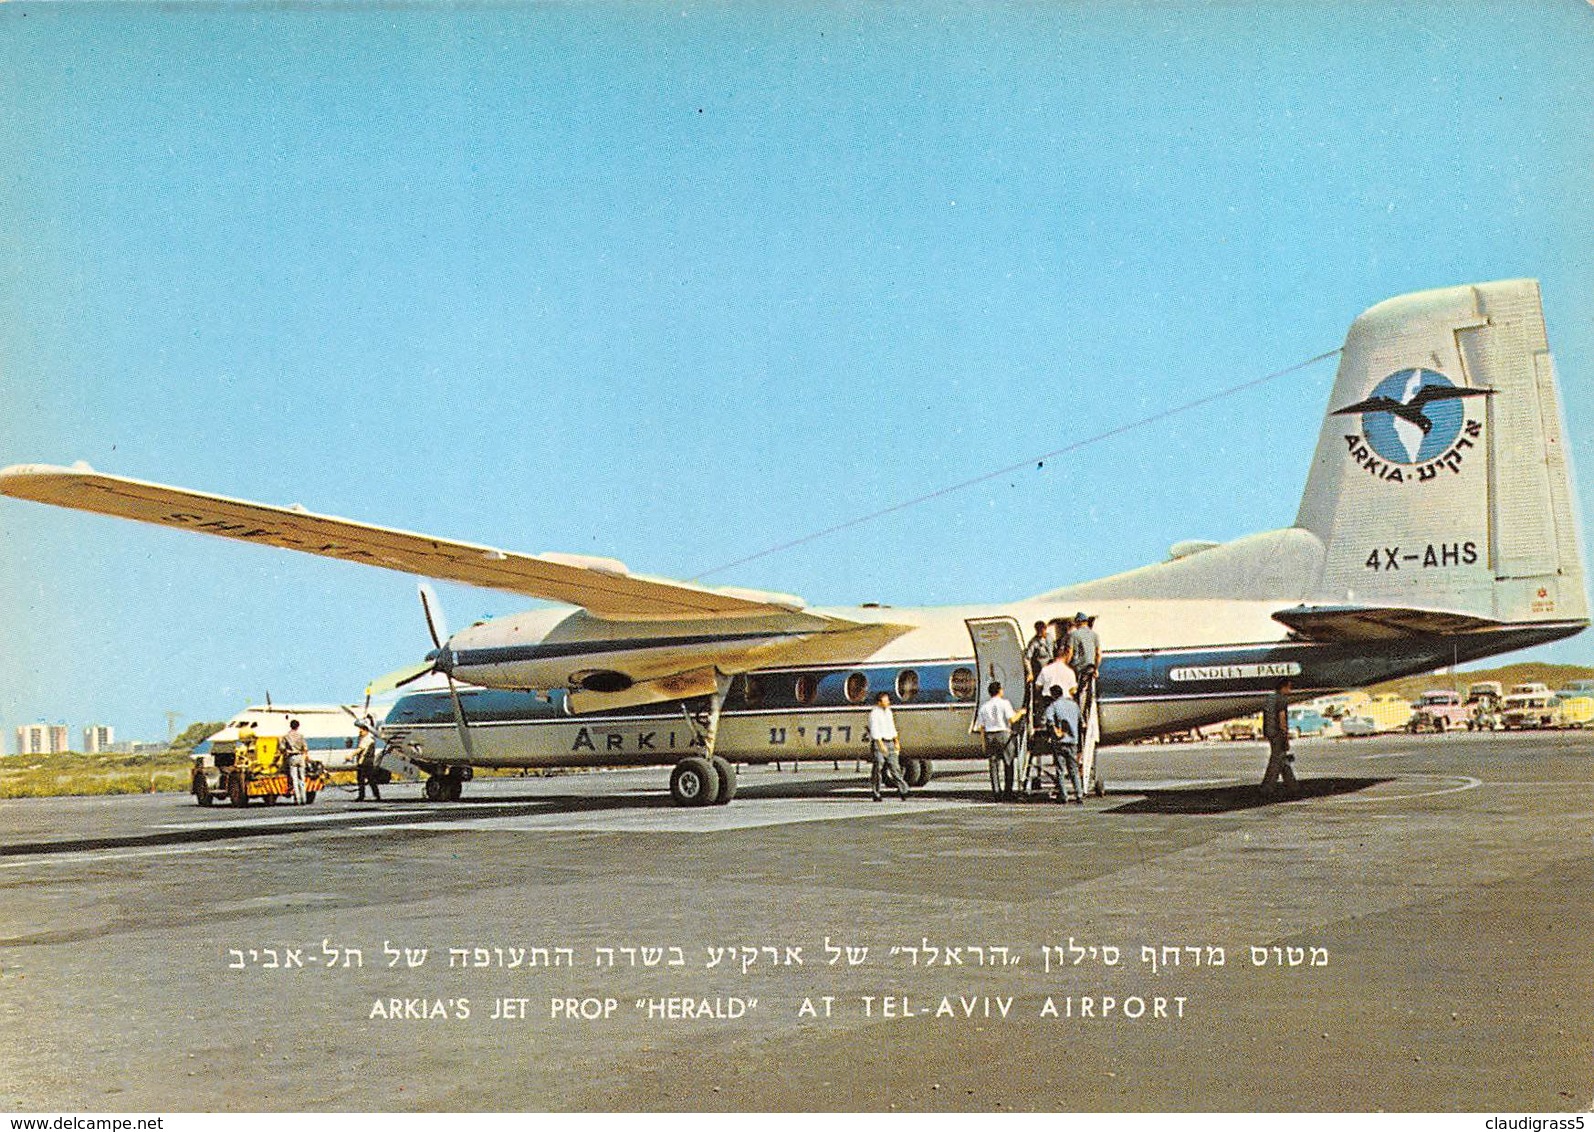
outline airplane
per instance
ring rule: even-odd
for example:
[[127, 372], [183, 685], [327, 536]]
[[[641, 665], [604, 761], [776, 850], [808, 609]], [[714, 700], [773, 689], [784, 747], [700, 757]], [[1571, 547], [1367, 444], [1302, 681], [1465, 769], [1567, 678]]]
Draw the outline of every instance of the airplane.
[[0, 494], [475, 585], [560, 603], [447, 631], [425, 586], [421, 604], [436, 647], [407, 676], [442, 675], [444, 687], [402, 695], [388, 712], [383, 735], [425, 774], [428, 799], [456, 801], [475, 767], [671, 766], [670, 795], [678, 805], [726, 804], [736, 793], [736, 765], [865, 757], [867, 711], [881, 691], [893, 696], [909, 784], [923, 785], [934, 761], [980, 757], [970, 721], [988, 681], [1026, 687], [1023, 626], [1091, 611], [1104, 641], [1095, 708], [1086, 721], [1087, 763], [1097, 745], [1187, 729], [1257, 711], [1282, 677], [1290, 677], [1295, 701], [1566, 638], [1588, 626], [1588, 606], [1560, 404], [1537, 280], [1517, 279], [1412, 293], [1374, 305], [1352, 322], [1294, 525], [1224, 543], [1181, 541], [1166, 561], [1012, 602], [943, 608], [811, 608], [795, 596], [637, 575], [616, 559], [556, 553], [528, 554], [99, 473], [85, 466], [19, 465], [0, 471]]

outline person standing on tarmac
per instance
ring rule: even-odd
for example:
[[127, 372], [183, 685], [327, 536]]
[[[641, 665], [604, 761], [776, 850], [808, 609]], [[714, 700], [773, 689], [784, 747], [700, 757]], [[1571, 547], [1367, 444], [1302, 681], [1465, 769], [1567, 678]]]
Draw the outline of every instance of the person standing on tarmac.
[[355, 724], [361, 733], [355, 752], [357, 784], [358, 788], [357, 801], [364, 801], [366, 788], [370, 788], [373, 800], [381, 801], [376, 772], [377, 768], [375, 727], [373, 719], [369, 715]]
[[876, 706], [871, 709], [868, 724], [872, 756], [871, 791], [873, 801], [881, 801], [881, 785], [883, 774], [889, 784], [895, 785], [901, 799], [905, 801], [908, 796], [908, 787], [899, 762], [900, 746], [889, 694], [882, 692], [878, 697]]
[[306, 803], [305, 773], [308, 747], [303, 733], [299, 730], [300, 722], [295, 719], [290, 721], [290, 727], [282, 742], [288, 775], [294, 798], [296, 804], [302, 805]]
[[1275, 689], [1267, 698], [1263, 712], [1263, 733], [1270, 746], [1270, 757], [1260, 789], [1264, 797], [1273, 796], [1278, 782], [1291, 797], [1300, 791], [1293, 769], [1293, 756], [1289, 750], [1288, 708], [1289, 694], [1293, 689], [1291, 680], [1287, 677], [1278, 682]]
[[992, 681], [988, 686], [988, 698], [978, 709], [974, 728], [983, 734], [984, 749], [989, 765], [993, 800], [1001, 801], [1014, 795], [1015, 753], [1012, 742], [1012, 724], [1024, 714], [1015, 709], [1005, 696], [1000, 681]]
[[1044, 666], [1053, 659], [1055, 652], [1055, 645], [1049, 633], [1047, 624], [1043, 621], [1034, 622], [1035, 634], [1026, 646], [1025, 657], [1029, 666], [1031, 679], [1037, 677]]

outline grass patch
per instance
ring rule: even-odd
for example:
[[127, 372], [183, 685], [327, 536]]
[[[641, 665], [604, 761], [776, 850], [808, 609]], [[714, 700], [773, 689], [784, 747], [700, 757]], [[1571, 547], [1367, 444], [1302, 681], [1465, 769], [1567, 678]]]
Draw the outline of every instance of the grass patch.
[[50, 796], [130, 794], [154, 792], [185, 792], [190, 788], [191, 760], [189, 753], [179, 751], [136, 755], [63, 753], [47, 755], [19, 755], [0, 758], [0, 799]]

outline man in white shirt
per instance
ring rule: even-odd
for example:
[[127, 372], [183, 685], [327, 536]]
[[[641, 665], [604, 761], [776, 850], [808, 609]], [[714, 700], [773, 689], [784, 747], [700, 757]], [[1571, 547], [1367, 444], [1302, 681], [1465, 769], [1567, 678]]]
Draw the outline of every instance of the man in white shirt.
[[869, 731], [872, 758], [871, 789], [873, 801], [880, 801], [883, 771], [888, 782], [895, 785], [902, 800], [908, 797], [908, 787], [899, 762], [900, 746], [889, 694], [881, 692], [869, 717]]
[[1059, 654], [1056, 658], [1047, 663], [1041, 670], [1035, 682], [1036, 693], [1048, 692], [1053, 687], [1062, 687], [1065, 695], [1074, 696], [1078, 686], [1078, 680], [1075, 671], [1064, 658], [1063, 654]]
[[988, 759], [994, 800], [1000, 801], [1013, 795], [1016, 751], [1012, 740], [1012, 725], [1021, 715], [1005, 697], [1001, 683], [993, 680], [988, 687], [988, 698], [978, 709], [974, 729], [983, 733], [985, 753]]
[[300, 723], [297, 719], [290, 721], [290, 729], [280, 742], [285, 755], [286, 767], [293, 796], [297, 805], [304, 805], [307, 801], [305, 775], [308, 747], [303, 734], [300, 730]]

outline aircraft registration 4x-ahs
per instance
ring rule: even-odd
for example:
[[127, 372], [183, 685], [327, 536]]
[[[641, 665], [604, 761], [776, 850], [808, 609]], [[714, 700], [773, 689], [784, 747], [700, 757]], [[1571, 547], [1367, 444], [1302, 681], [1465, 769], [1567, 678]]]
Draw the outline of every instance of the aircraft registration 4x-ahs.
[[1281, 676], [1304, 698], [1552, 641], [1585, 629], [1589, 614], [1557, 388], [1536, 281], [1512, 280], [1410, 294], [1375, 305], [1355, 320], [1344, 343], [1333, 393], [1294, 525], [1224, 543], [1180, 543], [1168, 561], [1005, 604], [942, 608], [811, 608], [793, 596], [638, 576], [613, 559], [509, 551], [72, 468], [23, 464], [0, 471], [0, 494], [326, 556], [563, 603], [442, 633], [427, 601], [436, 647], [420, 670], [446, 675], [447, 687], [407, 693], [389, 711], [384, 735], [428, 774], [427, 797], [456, 798], [472, 767], [672, 765], [671, 794], [682, 805], [730, 801], [738, 762], [830, 760], [864, 753], [867, 710], [880, 691], [893, 695], [909, 781], [924, 781], [932, 760], [979, 757], [970, 719], [990, 678], [1018, 688], [1025, 678], [1020, 626], [1091, 610], [1105, 645], [1088, 739], [1112, 743], [1254, 712]]

